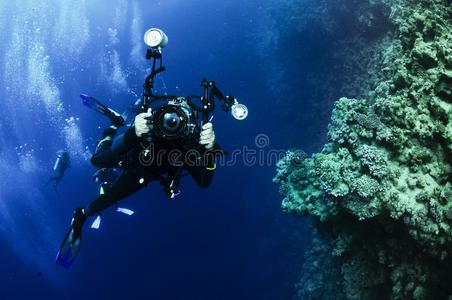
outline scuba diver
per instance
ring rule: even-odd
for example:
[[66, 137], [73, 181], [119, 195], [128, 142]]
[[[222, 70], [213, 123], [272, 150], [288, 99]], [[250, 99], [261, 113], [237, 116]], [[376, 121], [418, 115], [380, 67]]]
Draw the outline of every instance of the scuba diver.
[[54, 190], [57, 191], [57, 186], [63, 178], [66, 171], [70, 166], [70, 159], [69, 152], [65, 150], [62, 150], [57, 152], [57, 158], [54, 165], [53, 169], [56, 174], [55, 176], [50, 177], [47, 183], [48, 184], [54, 181], [53, 186]]
[[[209, 115], [215, 108], [214, 102], [215, 98], [222, 102], [222, 108], [226, 111], [231, 111], [236, 119], [243, 120], [247, 111], [246, 107], [238, 102], [236, 98], [223, 95], [213, 82], [203, 79], [201, 85], [204, 90], [203, 96], [161, 96], [153, 94], [154, 77], [165, 69], [162, 65], [162, 55], [161, 50], [167, 42], [167, 36], [159, 29], [152, 28], [145, 34], [145, 41], [149, 47], [146, 58], [153, 59], [152, 70], [145, 80], [140, 109], [130, 124], [126, 126], [124, 118], [92, 97], [82, 94], [83, 104], [108, 117], [111, 124], [103, 133], [97, 144], [95, 152], [91, 159], [92, 164], [103, 171], [94, 175], [100, 178], [103, 173], [108, 174], [105, 170], [122, 169], [122, 174], [102, 186], [100, 195], [86, 206], [75, 209], [69, 230], [57, 254], [56, 263], [68, 268], [72, 265], [80, 249], [82, 228], [88, 217], [95, 216], [154, 181], [162, 184], [167, 195], [171, 199], [180, 194], [179, 184], [183, 176], [190, 175], [199, 187], [206, 188], [211, 184], [216, 166], [216, 158], [225, 154], [216, 142], [214, 130]], [[98, 228], [100, 223], [99, 215], [91, 227]], [[117, 208], [118, 211], [131, 215], [133, 211]], [[123, 134], [117, 134], [120, 127], [125, 127]], [[202, 105], [194, 104], [195, 99], [200, 99]], [[160, 61], [160, 67], [156, 70], [156, 61]], [[159, 101], [164, 104], [155, 106]]]

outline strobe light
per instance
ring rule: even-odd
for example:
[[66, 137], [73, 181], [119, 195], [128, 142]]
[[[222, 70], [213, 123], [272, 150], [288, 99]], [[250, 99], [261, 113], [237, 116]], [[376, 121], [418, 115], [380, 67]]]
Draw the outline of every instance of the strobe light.
[[157, 28], [152, 28], [148, 30], [147, 30], [144, 36], [144, 40], [145, 44], [151, 48], [156, 49], [161, 49], [165, 47], [168, 43], [168, 38], [165, 33], [161, 30]]
[[231, 113], [233, 117], [237, 120], [243, 120], [247, 118], [248, 114], [248, 108], [243, 104], [241, 104], [237, 102], [238, 103], [233, 104], [231, 108]]

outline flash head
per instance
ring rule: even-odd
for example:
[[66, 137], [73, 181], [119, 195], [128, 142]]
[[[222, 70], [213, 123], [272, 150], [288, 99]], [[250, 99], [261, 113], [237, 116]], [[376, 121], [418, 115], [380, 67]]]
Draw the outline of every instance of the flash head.
[[239, 121], [246, 119], [248, 115], [248, 109], [244, 104], [236, 103], [232, 105], [231, 109], [231, 113], [233, 117], [237, 120], [241, 120]]
[[164, 32], [160, 29], [156, 28], [149, 28], [151, 29], [147, 30], [144, 36], [144, 41], [146, 45], [153, 49], [161, 49], [165, 47], [168, 43], [168, 38]]

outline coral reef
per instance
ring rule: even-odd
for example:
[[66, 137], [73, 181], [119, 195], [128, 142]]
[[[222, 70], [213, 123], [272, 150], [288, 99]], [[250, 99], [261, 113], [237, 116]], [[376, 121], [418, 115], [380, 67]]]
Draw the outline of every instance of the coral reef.
[[[289, 151], [286, 157], [278, 163], [278, 172], [274, 181], [281, 185], [281, 192], [284, 197], [282, 208], [289, 213], [312, 216], [320, 233], [329, 239], [328, 245], [313, 243], [319, 256], [330, 255], [332, 259], [323, 259], [325, 269], [332, 269], [331, 274], [338, 274], [341, 284], [336, 295], [343, 294], [346, 299], [452, 299], [452, 162], [452, 6], [449, 0], [367, 0], [369, 8], [384, 5], [390, 13], [379, 13], [393, 25], [379, 43], [372, 46], [374, 55], [369, 60], [379, 63], [367, 64], [367, 73], [371, 73], [368, 95], [363, 99], [340, 98], [335, 104], [328, 132], [328, 142], [320, 153], [297, 159], [294, 151]], [[309, 300], [307, 289], [320, 284], [312, 283], [301, 287], [300, 295]], [[373, 21], [372, 14], [361, 11], [363, 21]], [[307, 272], [315, 269], [309, 259], [304, 267]], [[334, 258], [337, 268], [329, 261]]]
[[[290, 118], [293, 125], [304, 129], [291, 133], [297, 141], [307, 141], [301, 146], [308, 152], [317, 151], [326, 141], [327, 124], [335, 101], [342, 96], [351, 97], [366, 96], [374, 80], [370, 80], [377, 72], [367, 72], [378, 67], [380, 53], [368, 45], [381, 45], [381, 39], [392, 26], [383, 15], [389, 12], [379, 3], [372, 3], [360, 0], [279, 0], [271, 12], [274, 23], [266, 35], [265, 43], [258, 46], [272, 62], [264, 71], [269, 74], [269, 85], [274, 92], [275, 104], [270, 112], [276, 120], [286, 120]], [[273, 129], [286, 132], [287, 126], [279, 126]], [[292, 109], [296, 106], [301, 108], [295, 116]]]

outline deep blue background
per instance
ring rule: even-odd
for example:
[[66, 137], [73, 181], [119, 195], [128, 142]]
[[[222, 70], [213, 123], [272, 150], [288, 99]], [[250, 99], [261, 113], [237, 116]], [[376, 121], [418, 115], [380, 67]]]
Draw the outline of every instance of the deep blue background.
[[[0, 191], [2, 242], [0, 280], [1, 299], [210, 299], [289, 299], [294, 295], [309, 231], [305, 220], [281, 213], [278, 187], [271, 182], [276, 164], [249, 167], [240, 162], [233, 166], [218, 168], [214, 182], [208, 190], [201, 190], [187, 177], [182, 183], [183, 194], [174, 200], [168, 201], [158, 184], [151, 185], [120, 204], [137, 212], [132, 218], [106, 210], [99, 232], [86, 228], [81, 251], [73, 268], [69, 272], [53, 264], [53, 257], [68, 227], [73, 208], [86, 204], [97, 196], [97, 187], [90, 177], [94, 170], [82, 153], [86, 145], [90, 151], [108, 121], [81, 105], [77, 94], [83, 92], [104, 100], [115, 109], [124, 111], [140, 95], [142, 82], [148, 66], [145, 61], [131, 58], [131, 49], [142, 41], [142, 35], [147, 28], [155, 26], [163, 29], [169, 37], [169, 44], [163, 53], [167, 72], [157, 79], [157, 91], [173, 94], [200, 93], [199, 83], [202, 78], [213, 79], [226, 94], [232, 94], [248, 105], [251, 114], [246, 121], [239, 123], [220, 111], [215, 114], [214, 124], [218, 142], [227, 150], [241, 149], [245, 146], [256, 150], [255, 137], [264, 133], [271, 141], [263, 151], [301, 147], [310, 151], [317, 150], [324, 139], [325, 117], [329, 112], [306, 92], [310, 85], [303, 80], [306, 73], [327, 66], [331, 52], [327, 39], [315, 39], [316, 31], [305, 34], [309, 43], [294, 42], [301, 34], [281, 13], [278, 1], [105, 1], [91, 3], [80, 1], [49, 1], [38, 4], [28, 1], [0, 4], [0, 28], [6, 33], [1, 37], [0, 60], [3, 67], [0, 77], [3, 116], [0, 120], [1, 163], [3, 180]], [[44, 184], [50, 174], [56, 151], [63, 148], [72, 149], [73, 165], [60, 185], [58, 194]], [[115, 68], [110, 63], [116, 54], [119, 60], [125, 85], [116, 85]], [[140, 35], [135, 37], [131, 28], [134, 18]], [[112, 29], [118, 32], [115, 43], [108, 36]], [[55, 33], [61, 27], [68, 31], [64, 38]], [[80, 138], [66, 139], [76, 130]], [[38, 84], [38, 93], [28, 86]], [[80, 31], [87, 25], [89, 36]], [[54, 90], [42, 87], [50, 83]], [[64, 121], [70, 117], [79, 118], [74, 121]], [[58, 100], [57, 104], [48, 101], [54, 98]], [[298, 5], [310, 5], [308, 0]], [[144, 55], [143, 45], [138, 53]]]

